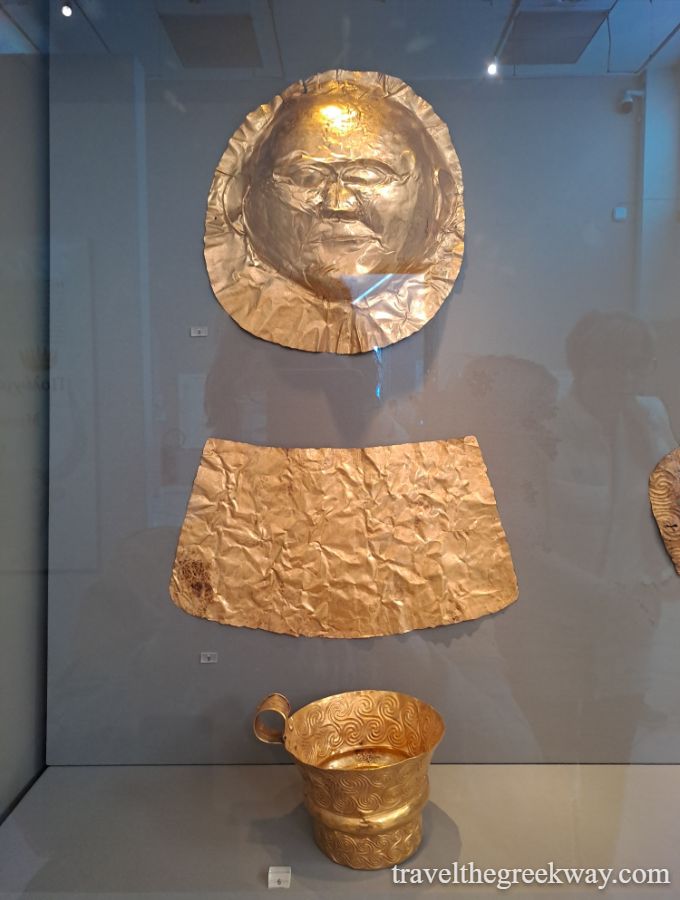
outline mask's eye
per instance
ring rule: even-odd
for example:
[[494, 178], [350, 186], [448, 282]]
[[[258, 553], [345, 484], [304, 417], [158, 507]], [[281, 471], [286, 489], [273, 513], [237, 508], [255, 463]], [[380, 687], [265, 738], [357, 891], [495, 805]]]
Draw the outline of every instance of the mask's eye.
[[349, 166], [344, 169], [342, 175], [342, 179], [344, 183], [350, 186], [370, 186], [383, 183], [389, 180], [389, 173], [380, 166], [367, 164]]
[[323, 170], [313, 166], [307, 165], [302, 165], [289, 168], [275, 174], [275, 179], [285, 181], [295, 186], [302, 188], [319, 188], [324, 182], [326, 175]]

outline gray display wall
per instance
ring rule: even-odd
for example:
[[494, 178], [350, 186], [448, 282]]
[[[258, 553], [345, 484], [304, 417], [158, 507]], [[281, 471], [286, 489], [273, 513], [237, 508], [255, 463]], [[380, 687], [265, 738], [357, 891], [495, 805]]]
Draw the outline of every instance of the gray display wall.
[[[647, 474], [680, 433], [678, 202], [679, 83], [676, 69], [659, 66], [641, 82], [629, 76], [507, 78], [500, 82], [448, 72], [443, 51], [409, 58], [405, 30], [383, 44], [371, 10], [359, 44], [360, 7], [344, 4], [352, 28], [341, 57], [325, 22], [305, 18], [304, 53], [296, 29], [297, 4], [275, 6], [283, 69], [247, 78], [210, 78], [194, 72], [151, 71], [135, 54], [134, 35], [90, 56], [70, 45], [51, 64], [51, 337], [64, 389], [51, 411], [49, 764], [272, 762], [284, 754], [256, 743], [250, 731], [251, 712], [264, 694], [282, 690], [296, 706], [326, 694], [358, 688], [387, 688], [414, 694], [439, 708], [449, 728], [435, 759], [441, 762], [676, 762], [680, 757], [679, 581], [662, 549], [646, 500]], [[351, 358], [289, 350], [258, 340], [240, 329], [215, 302], [201, 257], [205, 201], [214, 168], [231, 134], [249, 112], [292, 81], [337, 64], [390, 72], [409, 81], [448, 124], [463, 166], [468, 238], [462, 276], [441, 311], [420, 333], [384, 351]], [[360, 446], [468, 435], [479, 437], [515, 561], [520, 588], [519, 602], [495, 616], [467, 624], [369, 640], [299, 639], [208, 623], [175, 609], [167, 592], [175, 545], [204, 439], [210, 435], [279, 446]], [[623, 90], [644, 85], [648, 96], [627, 116], [618, 109]], [[218, 652], [218, 664], [200, 665], [203, 650]], [[190, 337], [191, 326], [207, 326], [208, 337]]]
[[11, 85], [11, 90], [0, 90], [0, 121], [4, 122], [0, 151], [3, 202], [0, 207], [0, 304], [3, 324], [0, 333], [0, 493], [3, 515], [0, 530], [0, 719], [3, 728], [0, 743], [0, 817], [43, 766], [45, 745], [45, 686], [47, 409], [49, 392], [55, 385], [50, 375], [47, 336], [47, 63], [31, 46], [0, 57], [0, 85]]

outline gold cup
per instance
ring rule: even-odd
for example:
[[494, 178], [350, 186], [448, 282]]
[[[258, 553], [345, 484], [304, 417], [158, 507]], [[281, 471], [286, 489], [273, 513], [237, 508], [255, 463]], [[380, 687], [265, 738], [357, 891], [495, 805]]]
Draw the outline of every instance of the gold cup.
[[[289, 701], [282, 694], [274, 693], [262, 700], [256, 711], [253, 724], [255, 735], [264, 743], [282, 743], [296, 763], [304, 781], [304, 803], [312, 817], [315, 839], [320, 849], [336, 863], [359, 869], [379, 869], [400, 863], [413, 854], [421, 842], [422, 812], [429, 795], [428, 768], [433, 753], [445, 730], [442, 718], [430, 705], [408, 695], [385, 691], [355, 691], [327, 697], [309, 704], [292, 714]], [[283, 718], [283, 728], [279, 731], [266, 726], [261, 719], [263, 713], [277, 713]]]

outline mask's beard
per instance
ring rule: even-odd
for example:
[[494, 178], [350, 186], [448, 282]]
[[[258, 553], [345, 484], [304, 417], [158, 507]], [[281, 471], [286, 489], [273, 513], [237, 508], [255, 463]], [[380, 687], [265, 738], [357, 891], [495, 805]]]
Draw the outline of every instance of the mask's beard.
[[329, 301], [351, 303], [355, 296], [353, 286], [357, 279], [372, 278], [372, 269], [391, 270], [391, 254], [385, 255], [380, 239], [366, 223], [348, 218], [316, 221], [310, 229], [296, 235], [299, 250], [294, 257], [298, 264], [295, 269], [289, 265], [287, 274], [319, 297]]
[[302, 278], [294, 276], [302, 285], [323, 299], [336, 302], [351, 303], [352, 299], [351, 291], [347, 283], [333, 270], [320, 265], [307, 267], [301, 274]]

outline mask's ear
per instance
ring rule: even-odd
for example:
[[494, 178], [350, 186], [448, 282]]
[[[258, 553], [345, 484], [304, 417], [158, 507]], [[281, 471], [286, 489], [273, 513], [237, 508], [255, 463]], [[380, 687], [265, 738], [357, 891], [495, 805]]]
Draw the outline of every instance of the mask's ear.
[[438, 190], [436, 204], [436, 219], [439, 233], [450, 230], [452, 221], [454, 220], [459, 200], [454, 180], [451, 174], [446, 169], [439, 169], [437, 172], [437, 180]]
[[245, 232], [243, 210], [247, 188], [247, 180], [245, 174], [241, 171], [234, 175], [228, 176], [223, 176], [224, 180], [222, 189], [221, 202], [225, 220], [229, 227], [239, 235], [244, 236]]

